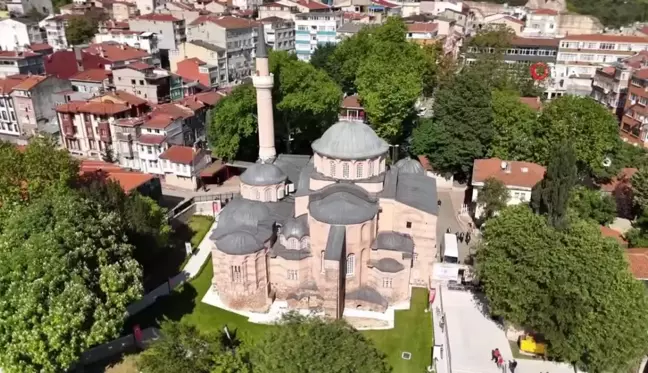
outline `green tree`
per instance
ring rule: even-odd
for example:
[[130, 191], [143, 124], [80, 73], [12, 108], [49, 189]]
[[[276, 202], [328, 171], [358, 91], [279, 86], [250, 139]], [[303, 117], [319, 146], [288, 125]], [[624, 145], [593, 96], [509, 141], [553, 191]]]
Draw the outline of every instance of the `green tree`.
[[315, 67], [326, 72], [332, 79], [336, 76], [338, 67], [332, 64], [332, 57], [336, 50], [337, 44], [333, 43], [319, 44], [312, 54], [310, 59], [310, 63]]
[[569, 207], [575, 210], [579, 217], [586, 219], [590, 219], [601, 225], [606, 225], [613, 222], [617, 215], [616, 202], [610, 195], [603, 195], [600, 191], [587, 188], [582, 186], [578, 186], [571, 191], [569, 202]]
[[420, 120], [413, 133], [412, 140], [412, 149], [415, 154], [427, 156], [435, 170], [442, 173], [455, 175], [459, 180], [468, 180], [474, 159], [483, 158], [487, 154], [494, 133], [493, 126], [493, 111], [491, 105], [491, 91], [487, 84], [472, 70], [467, 69], [450, 81], [443, 85], [436, 91], [433, 118]]
[[[335, 83], [324, 72], [305, 62], [297, 60], [296, 56], [283, 52], [271, 52], [270, 57], [270, 69], [274, 76], [273, 98], [275, 126], [275, 136], [281, 140], [277, 145], [284, 144], [284, 150], [291, 152], [309, 152], [310, 143], [319, 137], [337, 119], [342, 93]], [[256, 133], [258, 122], [256, 108], [256, 95], [253, 87], [248, 84], [235, 88], [232, 93], [218, 103], [207, 132], [208, 140], [214, 154], [219, 157], [229, 159], [255, 160], [258, 148]]]
[[287, 315], [281, 324], [269, 330], [263, 339], [250, 354], [255, 373], [273, 373], [277, 372], [292, 373], [318, 373], [322, 372], [335, 373], [374, 373], [389, 372], [390, 369], [384, 358], [363, 335], [343, 321], [328, 321], [317, 318], [307, 318], [297, 315]]
[[563, 142], [554, 146], [545, 175], [542, 181], [533, 188], [531, 203], [535, 210], [542, 214], [546, 214], [550, 225], [556, 228], [565, 228], [567, 224], [567, 210], [570, 194], [577, 181], [577, 176], [576, 157], [570, 143]]
[[621, 371], [645, 355], [648, 345], [648, 316], [644, 311], [648, 303], [644, 286], [631, 277], [622, 250], [615, 241], [601, 236], [597, 225], [574, 217], [566, 230], [554, 230], [542, 216], [536, 215], [526, 206], [518, 205], [504, 210], [484, 228], [482, 245], [477, 249], [476, 269], [487, 298], [490, 312], [516, 325], [543, 334], [548, 340], [548, 356], [574, 363], [581, 369], [591, 372], [604, 372]]
[[480, 191], [477, 198], [478, 203], [483, 206], [484, 217], [488, 219], [494, 216], [499, 211], [506, 207], [509, 197], [509, 192], [506, 186], [499, 180], [491, 177], [485, 180], [484, 185]]
[[616, 119], [609, 111], [589, 97], [581, 97], [568, 95], [553, 100], [545, 106], [539, 118], [535, 133], [537, 163], [548, 164], [551, 151], [554, 145], [567, 140], [574, 149], [580, 172], [597, 177], [610, 177], [617, 174], [618, 168], [605, 166], [606, 158], [613, 158], [618, 153], [621, 143], [618, 134], [618, 124]]
[[356, 79], [358, 71], [361, 65], [370, 52], [372, 36], [372, 32], [376, 26], [366, 26], [354, 35], [341, 41], [337, 46], [331, 58], [329, 66], [336, 66], [335, 70], [327, 70], [331, 77], [341, 88], [346, 94], [353, 94], [357, 92]]
[[521, 102], [518, 95], [509, 91], [493, 91], [492, 96], [493, 119], [494, 135], [488, 154], [489, 157], [495, 157], [506, 160], [528, 161], [534, 159], [534, 144], [535, 146], [534, 132], [537, 125], [537, 112]]
[[641, 209], [648, 208], [648, 168], [640, 168], [632, 177], [631, 182], [633, 193], [633, 197], [634, 201]]
[[162, 336], [141, 354], [138, 366], [143, 371], [150, 373], [174, 373], [181, 372], [212, 373], [216, 359], [224, 351], [218, 336], [200, 332], [195, 326], [180, 322], [167, 322], [162, 323], [161, 332]]
[[133, 247], [125, 241], [119, 214], [105, 209], [94, 202], [81, 198], [73, 193], [53, 192], [17, 210], [8, 220], [0, 237], [0, 312], [0, 347], [3, 352], [0, 356], [0, 365], [7, 373], [52, 372], [65, 371], [88, 348], [119, 336], [126, 313], [126, 307], [141, 296], [142, 292], [140, 265], [132, 258]]
[[231, 93], [219, 101], [214, 109], [212, 120], [207, 129], [207, 138], [213, 153], [217, 157], [229, 160], [235, 159], [254, 160], [257, 153], [258, 145], [256, 140], [257, 128], [256, 95], [254, 87], [250, 84], [244, 84], [234, 88]]
[[69, 19], [65, 29], [66, 39], [70, 45], [78, 45], [86, 43], [92, 39], [97, 32], [97, 22], [91, 18], [86, 16], [74, 16]]

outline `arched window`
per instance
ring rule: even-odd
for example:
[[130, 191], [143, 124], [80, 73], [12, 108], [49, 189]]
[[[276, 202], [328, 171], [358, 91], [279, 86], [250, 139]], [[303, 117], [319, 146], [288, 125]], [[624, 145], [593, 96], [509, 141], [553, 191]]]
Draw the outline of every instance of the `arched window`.
[[256, 200], [260, 200], [260, 192], [259, 190], [255, 188], [255, 198]]
[[351, 254], [347, 256], [346, 267], [346, 273], [347, 277], [350, 277], [354, 275], [355, 267], [355, 255], [353, 254]]
[[368, 166], [369, 172], [368, 177], [373, 177], [374, 175], [373, 159], [368, 161]]
[[277, 195], [278, 199], [282, 199], [285, 195], [285, 190], [283, 186], [281, 186], [277, 188]]
[[346, 163], [343, 163], [343, 178], [349, 178], [350, 171], [349, 169], [350, 167], [348, 162], [344, 162]]
[[321, 251], [321, 272], [324, 273], [325, 271], [325, 251]]
[[272, 190], [270, 189], [266, 189], [265, 192], [265, 201], [271, 201], [272, 199]]
[[358, 162], [356, 166], [356, 176], [358, 179], [362, 179], [364, 175], [363, 174], [363, 164], [362, 162]]
[[301, 239], [301, 249], [309, 249], [310, 247], [309, 238], [310, 237], [306, 236]]
[[293, 237], [289, 239], [290, 249], [294, 250], [298, 250], [299, 248], [299, 243], [297, 239]]
[[334, 161], [330, 161], [330, 176], [334, 177], [336, 173], [336, 166]]

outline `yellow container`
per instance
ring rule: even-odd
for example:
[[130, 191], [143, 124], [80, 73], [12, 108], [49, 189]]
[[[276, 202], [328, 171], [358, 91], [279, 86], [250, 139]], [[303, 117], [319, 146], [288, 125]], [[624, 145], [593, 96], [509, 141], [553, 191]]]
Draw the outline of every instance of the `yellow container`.
[[532, 336], [526, 336], [520, 340], [520, 350], [527, 353], [535, 354], [540, 355], [544, 355], [546, 351], [546, 345], [543, 343], [536, 342]]

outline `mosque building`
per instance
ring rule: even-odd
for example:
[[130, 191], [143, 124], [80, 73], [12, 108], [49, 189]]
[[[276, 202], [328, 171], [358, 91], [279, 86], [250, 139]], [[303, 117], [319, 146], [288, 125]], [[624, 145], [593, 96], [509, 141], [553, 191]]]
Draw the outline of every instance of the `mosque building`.
[[269, 71], [268, 55], [261, 31], [256, 56], [256, 73], [252, 79], [257, 92], [259, 160], [240, 175], [241, 195], [227, 204], [220, 214], [218, 226], [211, 235], [213, 268], [212, 291], [230, 308], [243, 311], [266, 312], [275, 300], [285, 301], [291, 309], [317, 311], [334, 318], [341, 318], [346, 308], [382, 312], [396, 304], [409, 303], [412, 286], [428, 286], [437, 250], [437, 195], [435, 179], [426, 175], [422, 166], [415, 160], [406, 157], [390, 167], [386, 163], [389, 145], [364, 123], [342, 121], [333, 125], [312, 144], [313, 155], [275, 154], [272, 98], [273, 76]]

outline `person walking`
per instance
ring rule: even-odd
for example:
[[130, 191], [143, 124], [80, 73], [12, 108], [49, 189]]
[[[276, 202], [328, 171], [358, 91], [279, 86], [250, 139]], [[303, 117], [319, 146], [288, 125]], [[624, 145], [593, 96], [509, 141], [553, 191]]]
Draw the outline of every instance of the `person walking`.
[[446, 233], [450, 233], [450, 228], [448, 227], [446, 231]]
[[516, 370], [517, 364], [518, 364], [516, 360], [513, 360], [509, 362], [509, 368], [511, 372], [511, 373], [515, 373], [515, 368]]
[[494, 349], [492, 350], [491, 351], [491, 361], [495, 362], [497, 361], [496, 350]]
[[460, 232], [458, 236], [458, 239], [460, 243], [463, 242], [464, 237], [464, 233], [462, 232]]
[[470, 232], [466, 232], [466, 235], [465, 240], [466, 244], [469, 244], [471, 239], [471, 237]]
[[499, 355], [497, 361], [497, 367], [500, 368], [503, 366], [504, 362], [504, 361], [501, 355]]

